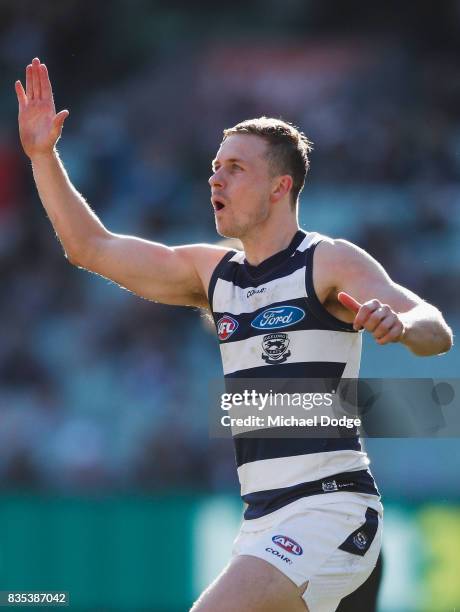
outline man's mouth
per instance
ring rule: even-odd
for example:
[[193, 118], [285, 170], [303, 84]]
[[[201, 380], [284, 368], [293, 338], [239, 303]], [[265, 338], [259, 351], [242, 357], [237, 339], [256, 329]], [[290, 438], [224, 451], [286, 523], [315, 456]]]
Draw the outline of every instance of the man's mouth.
[[213, 207], [216, 213], [224, 209], [225, 208], [225, 204], [221, 199], [212, 197], [214, 198], [211, 199]]

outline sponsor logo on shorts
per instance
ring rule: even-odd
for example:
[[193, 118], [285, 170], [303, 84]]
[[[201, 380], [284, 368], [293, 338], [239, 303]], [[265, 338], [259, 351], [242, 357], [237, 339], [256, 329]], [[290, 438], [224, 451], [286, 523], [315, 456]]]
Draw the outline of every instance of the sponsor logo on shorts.
[[265, 310], [252, 320], [251, 325], [254, 329], [267, 330], [283, 328], [291, 326], [300, 321], [305, 317], [305, 312], [303, 309], [293, 306], [284, 305], [277, 307], [272, 307]]
[[217, 321], [217, 330], [218, 336], [221, 341], [225, 341], [235, 332], [239, 325], [237, 321], [229, 315], [226, 315]]
[[338, 487], [336, 481], [334, 480], [330, 480], [332, 481], [323, 481], [322, 486], [323, 492], [327, 492], [338, 491]]
[[301, 546], [289, 537], [282, 535], [276, 535], [272, 537], [272, 541], [279, 546], [289, 553], [299, 556], [303, 554], [303, 550]]
[[266, 287], [261, 287], [263, 288], [258, 288], [249, 290], [247, 293], [246, 297], [249, 298], [253, 296], [254, 295], [264, 293], [267, 291]]
[[332, 481], [323, 481], [322, 486], [323, 492], [332, 492], [336, 491], [350, 487], [352, 487], [356, 484], [353, 482], [338, 483], [334, 480], [330, 480]]
[[279, 551], [272, 548], [272, 547], [266, 547], [265, 551], [270, 553], [277, 557], [289, 565], [292, 565], [293, 561], [284, 555]]
[[263, 352], [261, 356], [264, 361], [268, 364], [279, 364], [284, 363], [291, 354], [291, 353], [288, 349], [290, 341], [287, 333], [275, 333], [263, 336], [262, 346]]
[[368, 542], [368, 538], [366, 534], [364, 532], [360, 531], [359, 532], [355, 534], [353, 538], [353, 542], [358, 549], [363, 551], [366, 547]]

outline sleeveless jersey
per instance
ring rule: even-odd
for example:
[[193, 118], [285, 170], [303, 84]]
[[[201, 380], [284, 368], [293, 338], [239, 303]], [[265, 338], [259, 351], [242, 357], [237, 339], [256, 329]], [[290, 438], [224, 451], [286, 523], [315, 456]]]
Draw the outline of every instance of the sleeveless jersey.
[[[352, 325], [340, 321], [326, 310], [315, 294], [312, 275], [314, 250], [325, 236], [298, 230], [287, 249], [273, 255], [257, 266], [249, 265], [242, 251], [229, 251], [216, 266], [210, 281], [208, 297], [219, 339], [224, 375], [227, 379], [236, 378], [299, 378], [334, 379], [358, 377], [361, 352], [361, 334], [354, 331]], [[332, 438], [247, 437], [233, 435], [242, 500], [247, 504], [245, 519], [259, 518], [303, 497], [346, 490], [380, 496], [368, 468], [369, 462], [357, 435]]]

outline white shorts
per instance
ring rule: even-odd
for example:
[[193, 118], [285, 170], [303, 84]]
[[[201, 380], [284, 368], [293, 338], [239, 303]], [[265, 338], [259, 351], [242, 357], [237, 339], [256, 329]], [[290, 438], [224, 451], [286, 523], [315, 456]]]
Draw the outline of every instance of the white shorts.
[[301, 499], [262, 518], [251, 521], [244, 521], [239, 534], [234, 542], [233, 555], [250, 555], [263, 559], [279, 569], [298, 586], [308, 582], [303, 598], [310, 612], [334, 612], [343, 598], [354, 591], [368, 578], [376, 564], [381, 545], [383, 509], [377, 497], [363, 494], [339, 492], [331, 495], [319, 495]]

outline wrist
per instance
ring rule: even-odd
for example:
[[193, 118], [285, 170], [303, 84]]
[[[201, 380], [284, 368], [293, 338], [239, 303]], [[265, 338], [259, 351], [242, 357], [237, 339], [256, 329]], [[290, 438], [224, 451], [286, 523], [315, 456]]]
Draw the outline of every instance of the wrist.
[[409, 323], [405, 318], [404, 316], [400, 316], [400, 321], [402, 325], [402, 330], [398, 340], [401, 344], [407, 345], [408, 339], [409, 327]]
[[29, 158], [33, 166], [34, 165], [45, 162], [48, 162], [52, 160], [58, 159], [58, 155], [57, 151], [54, 146], [52, 149], [44, 151], [40, 151], [32, 153]]

